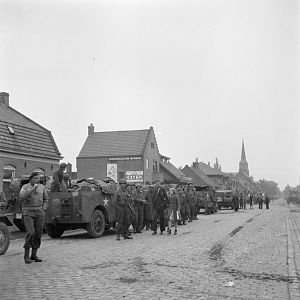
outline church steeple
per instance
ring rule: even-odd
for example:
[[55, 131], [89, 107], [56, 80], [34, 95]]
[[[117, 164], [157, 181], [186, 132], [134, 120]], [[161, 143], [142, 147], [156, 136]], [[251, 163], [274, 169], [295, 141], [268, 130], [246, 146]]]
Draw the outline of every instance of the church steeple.
[[241, 161], [246, 161], [245, 149], [244, 146], [244, 140], [242, 140], [242, 148], [241, 157]]
[[239, 164], [239, 172], [242, 172], [248, 175], [249, 177], [248, 161], [247, 163], [246, 157], [244, 144], [244, 140], [242, 140], [242, 147], [241, 156], [241, 160]]

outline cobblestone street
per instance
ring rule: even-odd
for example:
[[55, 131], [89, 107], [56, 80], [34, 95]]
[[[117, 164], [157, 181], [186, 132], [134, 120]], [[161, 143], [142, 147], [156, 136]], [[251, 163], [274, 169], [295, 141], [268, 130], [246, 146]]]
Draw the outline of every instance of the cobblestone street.
[[113, 230], [98, 239], [89, 239], [84, 231], [66, 233], [59, 239], [51, 239], [44, 235], [39, 255], [43, 258], [43, 262], [25, 265], [23, 259], [23, 239], [13, 239], [6, 255], [0, 256], [1, 282], [1, 299], [179, 299], [299, 299], [300, 235], [300, 207], [288, 206], [281, 200], [271, 202], [270, 210], [258, 210], [258, 205], [252, 210], [241, 210], [236, 213], [230, 210], [224, 210], [212, 215], [197, 215], [200, 219], [179, 227], [177, 236], [158, 235], [153, 237], [150, 231], [135, 235], [133, 240], [116, 241]]

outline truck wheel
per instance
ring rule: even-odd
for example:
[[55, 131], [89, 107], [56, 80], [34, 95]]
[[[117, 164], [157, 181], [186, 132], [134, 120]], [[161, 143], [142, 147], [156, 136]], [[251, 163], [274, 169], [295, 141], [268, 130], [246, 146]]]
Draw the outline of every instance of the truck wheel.
[[24, 221], [22, 216], [22, 219], [18, 219], [14, 218], [13, 221], [14, 225], [22, 232], [25, 232], [26, 231]]
[[0, 222], [0, 255], [3, 255], [7, 250], [9, 246], [10, 242], [10, 234], [8, 229], [6, 225]]
[[56, 225], [52, 224], [46, 224], [46, 231], [48, 235], [52, 238], [57, 238], [61, 237], [64, 232], [65, 228], [65, 226], [61, 224]]
[[96, 209], [92, 214], [90, 223], [87, 224], [87, 232], [89, 237], [92, 238], [97, 238], [102, 236], [104, 232], [106, 224], [104, 215], [103, 214], [100, 210]]

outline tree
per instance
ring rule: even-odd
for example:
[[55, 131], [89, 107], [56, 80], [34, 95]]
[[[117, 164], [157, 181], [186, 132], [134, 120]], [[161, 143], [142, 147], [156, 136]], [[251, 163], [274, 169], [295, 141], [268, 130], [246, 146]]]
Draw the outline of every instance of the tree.
[[262, 192], [267, 194], [272, 197], [277, 196], [282, 192], [280, 190], [277, 183], [273, 181], [269, 181], [264, 179], [260, 179], [259, 182], [260, 188]]

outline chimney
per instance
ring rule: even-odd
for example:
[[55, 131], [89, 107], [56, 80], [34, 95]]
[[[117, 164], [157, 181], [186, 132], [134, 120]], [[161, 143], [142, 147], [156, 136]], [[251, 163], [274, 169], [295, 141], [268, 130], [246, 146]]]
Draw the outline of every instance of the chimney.
[[9, 106], [9, 94], [6, 92], [1, 92], [0, 95], [0, 103], [5, 105]]
[[68, 162], [67, 165], [66, 172], [70, 174], [72, 171], [72, 164]]
[[94, 127], [92, 123], [88, 126], [88, 136], [92, 135], [94, 132]]
[[210, 167], [210, 162], [208, 162], [208, 166]]

